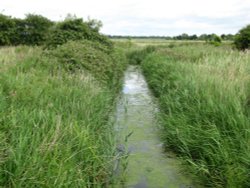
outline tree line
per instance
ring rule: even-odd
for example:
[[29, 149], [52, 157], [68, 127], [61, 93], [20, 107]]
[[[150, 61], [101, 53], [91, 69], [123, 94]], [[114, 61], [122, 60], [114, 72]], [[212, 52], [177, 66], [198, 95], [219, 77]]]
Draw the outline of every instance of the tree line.
[[183, 34], [171, 37], [172, 36], [131, 36], [113, 35], [109, 35], [110, 38], [115, 38], [119, 39], [125, 38], [142, 39], [158, 39], [175, 40], [197, 40], [208, 41], [212, 40], [217, 37], [218, 37], [222, 40], [233, 41], [235, 36], [236, 35], [230, 34], [224, 34], [220, 35], [220, 36], [213, 33], [211, 34], [203, 34], [199, 35], [199, 36], [195, 34], [193, 35], [189, 35], [185, 33], [183, 33]]
[[239, 49], [240, 50], [245, 50], [250, 49], [250, 24], [237, 31], [239, 32], [235, 35], [231, 34], [224, 34], [220, 35], [220, 36], [213, 33], [211, 34], [202, 34], [198, 36], [196, 34], [192, 35], [187, 35], [189, 34], [183, 33], [183, 34], [171, 37], [172, 36], [131, 36], [113, 35], [108, 35], [109, 38], [118, 39], [156, 39], [175, 40], [190, 40], [194, 41], [196, 40], [205, 41], [209, 43], [213, 44], [217, 46], [218, 44], [219, 46], [222, 41], [231, 41], [235, 48]]
[[70, 40], [78, 40], [85, 39], [100, 42], [110, 47], [112, 44], [107, 37], [99, 33], [99, 31], [102, 25], [100, 21], [93, 19], [89, 18], [86, 22], [81, 18], [77, 18], [76, 16], [68, 15], [63, 21], [59, 22], [54, 22], [43, 16], [34, 14], [27, 14], [24, 19], [16, 18], [0, 14], [0, 46], [11, 45], [44, 45], [49, 48], [55, 47], [64, 43]]
[[236, 35], [230, 34], [223, 34], [219, 36], [215, 34], [203, 34], [199, 36], [195, 35], [189, 35], [185, 33], [173, 37], [167, 36], [116, 36], [110, 35], [106, 36], [101, 34], [99, 31], [102, 26], [101, 21], [89, 18], [86, 22], [81, 18], [77, 18], [76, 16], [68, 15], [65, 20], [60, 22], [56, 22], [52, 21], [47, 18], [40, 15], [32, 14], [27, 14], [24, 19], [16, 18], [2, 14], [0, 14], [0, 46], [11, 45], [44, 45], [48, 48], [52, 48], [65, 43], [70, 40], [80, 40], [84, 39], [101, 42], [102, 43], [109, 47], [112, 47], [112, 42], [107, 38], [134, 38], [149, 39], [147, 38], [155, 39], [178, 40], [200, 40], [219, 45], [222, 40], [233, 41], [236, 48], [243, 50], [250, 48], [250, 24], [240, 30]]

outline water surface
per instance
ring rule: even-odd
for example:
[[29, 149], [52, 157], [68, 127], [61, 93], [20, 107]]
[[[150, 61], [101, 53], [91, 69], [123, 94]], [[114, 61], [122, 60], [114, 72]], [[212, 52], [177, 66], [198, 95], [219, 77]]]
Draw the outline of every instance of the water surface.
[[117, 168], [118, 173], [125, 175], [124, 184], [120, 183], [115, 187], [138, 188], [182, 188], [193, 187], [191, 181], [183, 171], [180, 162], [169, 154], [163, 152], [162, 143], [159, 137], [159, 128], [156, 121], [157, 107], [154, 101], [154, 99], [139, 68], [135, 66], [130, 66], [125, 73], [125, 79], [121, 98], [117, 105], [116, 120], [115, 126], [117, 135], [118, 152], [123, 153], [129, 153], [128, 161], [123, 161], [123, 165], [127, 163], [125, 172], [122, 172]]

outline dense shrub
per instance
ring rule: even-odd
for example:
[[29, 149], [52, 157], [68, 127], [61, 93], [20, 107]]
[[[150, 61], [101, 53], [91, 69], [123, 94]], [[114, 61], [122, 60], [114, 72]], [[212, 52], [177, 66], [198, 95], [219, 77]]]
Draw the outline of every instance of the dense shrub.
[[119, 79], [123, 73], [125, 66], [125, 57], [121, 53], [117, 52], [117, 49], [111, 51], [111, 49], [99, 42], [92, 41], [88, 40], [82, 40], [77, 42], [75, 41], [70, 41], [54, 49], [50, 50], [45, 54], [52, 58], [56, 58], [58, 62], [60, 62], [63, 67], [69, 71], [74, 72], [80, 69], [84, 69], [90, 71], [92, 75], [97, 78], [101, 82], [103, 82], [108, 85], [112, 87]]
[[21, 19], [13, 18], [1, 14], [0, 17], [0, 45], [17, 45], [21, 44], [32, 45], [39, 45], [43, 44], [46, 40], [46, 36], [48, 35], [49, 29], [53, 24], [53, 22], [46, 18], [40, 15], [28, 14], [25, 19]]
[[47, 40], [46, 47], [49, 48], [53, 48], [63, 44], [67, 42], [68, 41], [87, 40], [98, 41], [102, 43], [111, 48], [112, 47], [112, 43], [108, 39], [108, 38], [100, 34], [99, 33], [97, 28], [95, 27], [90, 27], [94, 25], [92, 24], [87, 24], [89, 23], [82, 21], [84, 20], [80, 18], [76, 18], [72, 17], [74, 18], [66, 19], [62, 22], [57, 23], [54, 28], [51, 29], [51, 31], [50, 35]]
[[14, 28], [15, 24], [13, 20], [12, 21], [11, 17], [6, 16], [2, 14], [0, 14], [0, 45], [9, 45], [11, 42], [11, 37], [14, 31]]
[[20, 38], [23, 39], [23, 43], [29, 45], [39, 45], [43, 44], [46, 39], [47, 34], [48, 36], [49, 29], [53, 24], [53, 22], [46, 18], [40, 15], [38, 15], [28, 14], [25, 19], [24, 21], [25, 25], [24, 31], [23, 33], [19, 33], [21, 34]]
[[215, 46], [220, 46], [222, 42], [221, 36], [220, 38], [218, 35], [215, 34], [210, 35], [207, 39], [207, 42]]
[[238, 33], [235, 38], [234, 43], [237, 49], [242, 50], [249, 49], [250, 47], [250, 25], [247, 26], [241, 29]]
[[22, 44], [29, 45], [45, 45], [46, 48], [53, 48], [63, 44], [68, 41], [89, 40], [93, 41], [97, 41], [112, 49], [113, 45], [111, 41], [105, 36], [99, 33], [100, 28], [103, 24], [99, 21], [94, 19], [88, 19], [88, 21], [84, 21], [82, 18], [78, 18], [74, 16], [70, 16], [66, 17], [64, 21], [55, 23], [48, 19], [40, 15], [30, 14], [26, 15], [26, 19], [11, 18], [11, 17], [0, 14], [0, 45], [18, 45]]

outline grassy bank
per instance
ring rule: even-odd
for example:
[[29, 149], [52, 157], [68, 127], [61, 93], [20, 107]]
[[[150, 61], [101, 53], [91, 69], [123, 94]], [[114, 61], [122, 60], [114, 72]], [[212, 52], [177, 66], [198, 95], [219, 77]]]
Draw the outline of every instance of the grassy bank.
[[113, 128], [108, 119], [113, 107], [115, 96], [120, 87], [120, 82], [126, 63], [122, 51], [118, 49], [110, 50], [99, 44], [87, 41], [83, 42], [69, 42], [51, 51], [44, 52], [40, 48], [22, 47], [10, 47], [0, 49], [0, 186], [7, 187], [100, 187], [107, 184], [112, 172], [112, 163], [114, 151]]
[[162, 136], [166, 147], [174, 151], [188, 162], [193, 172], [200, 176], [205, 186], [216, 187], [250, 187], [249, 177], [250, 161], [250, 105], [249, 107], [250, 85], [250, 54], [233, 51], [227, 47], [214, 47], [210, 45], [200, 44], [185, 44], [185, 45], [158, 47], [154, 52], [150, 54], [141, 62], [144, 73], [150, 86], [159, 100], [161, 112]]

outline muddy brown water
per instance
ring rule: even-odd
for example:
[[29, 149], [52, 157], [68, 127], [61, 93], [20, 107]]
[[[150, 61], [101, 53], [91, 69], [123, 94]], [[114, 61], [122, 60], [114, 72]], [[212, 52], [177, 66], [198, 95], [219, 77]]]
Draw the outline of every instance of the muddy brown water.
[[181, 165], [180, 161], [175, 158], [172, 154], [163, 152], [163, 145], [159, 137], [159, 128], [157, 124], [156, 115], [158, 110], [157, 106], [139, 67], [135, 66], [131, 66], [126, 70], [122, 95], [118, 103], [116, 113], [116, 121], [115, 126], [118, 146], [117, 147], [118, 152], [123, 153], [124, 156], [129, 153], [129, 155], [127, 159], [118, 160], [116, 169], [117, 176], [120, 176], [119, 181], [115, 183], [115, 187], [138, 188], [191, 188], [195, 187], [191, 177], [184, 172], [184, 169]]

